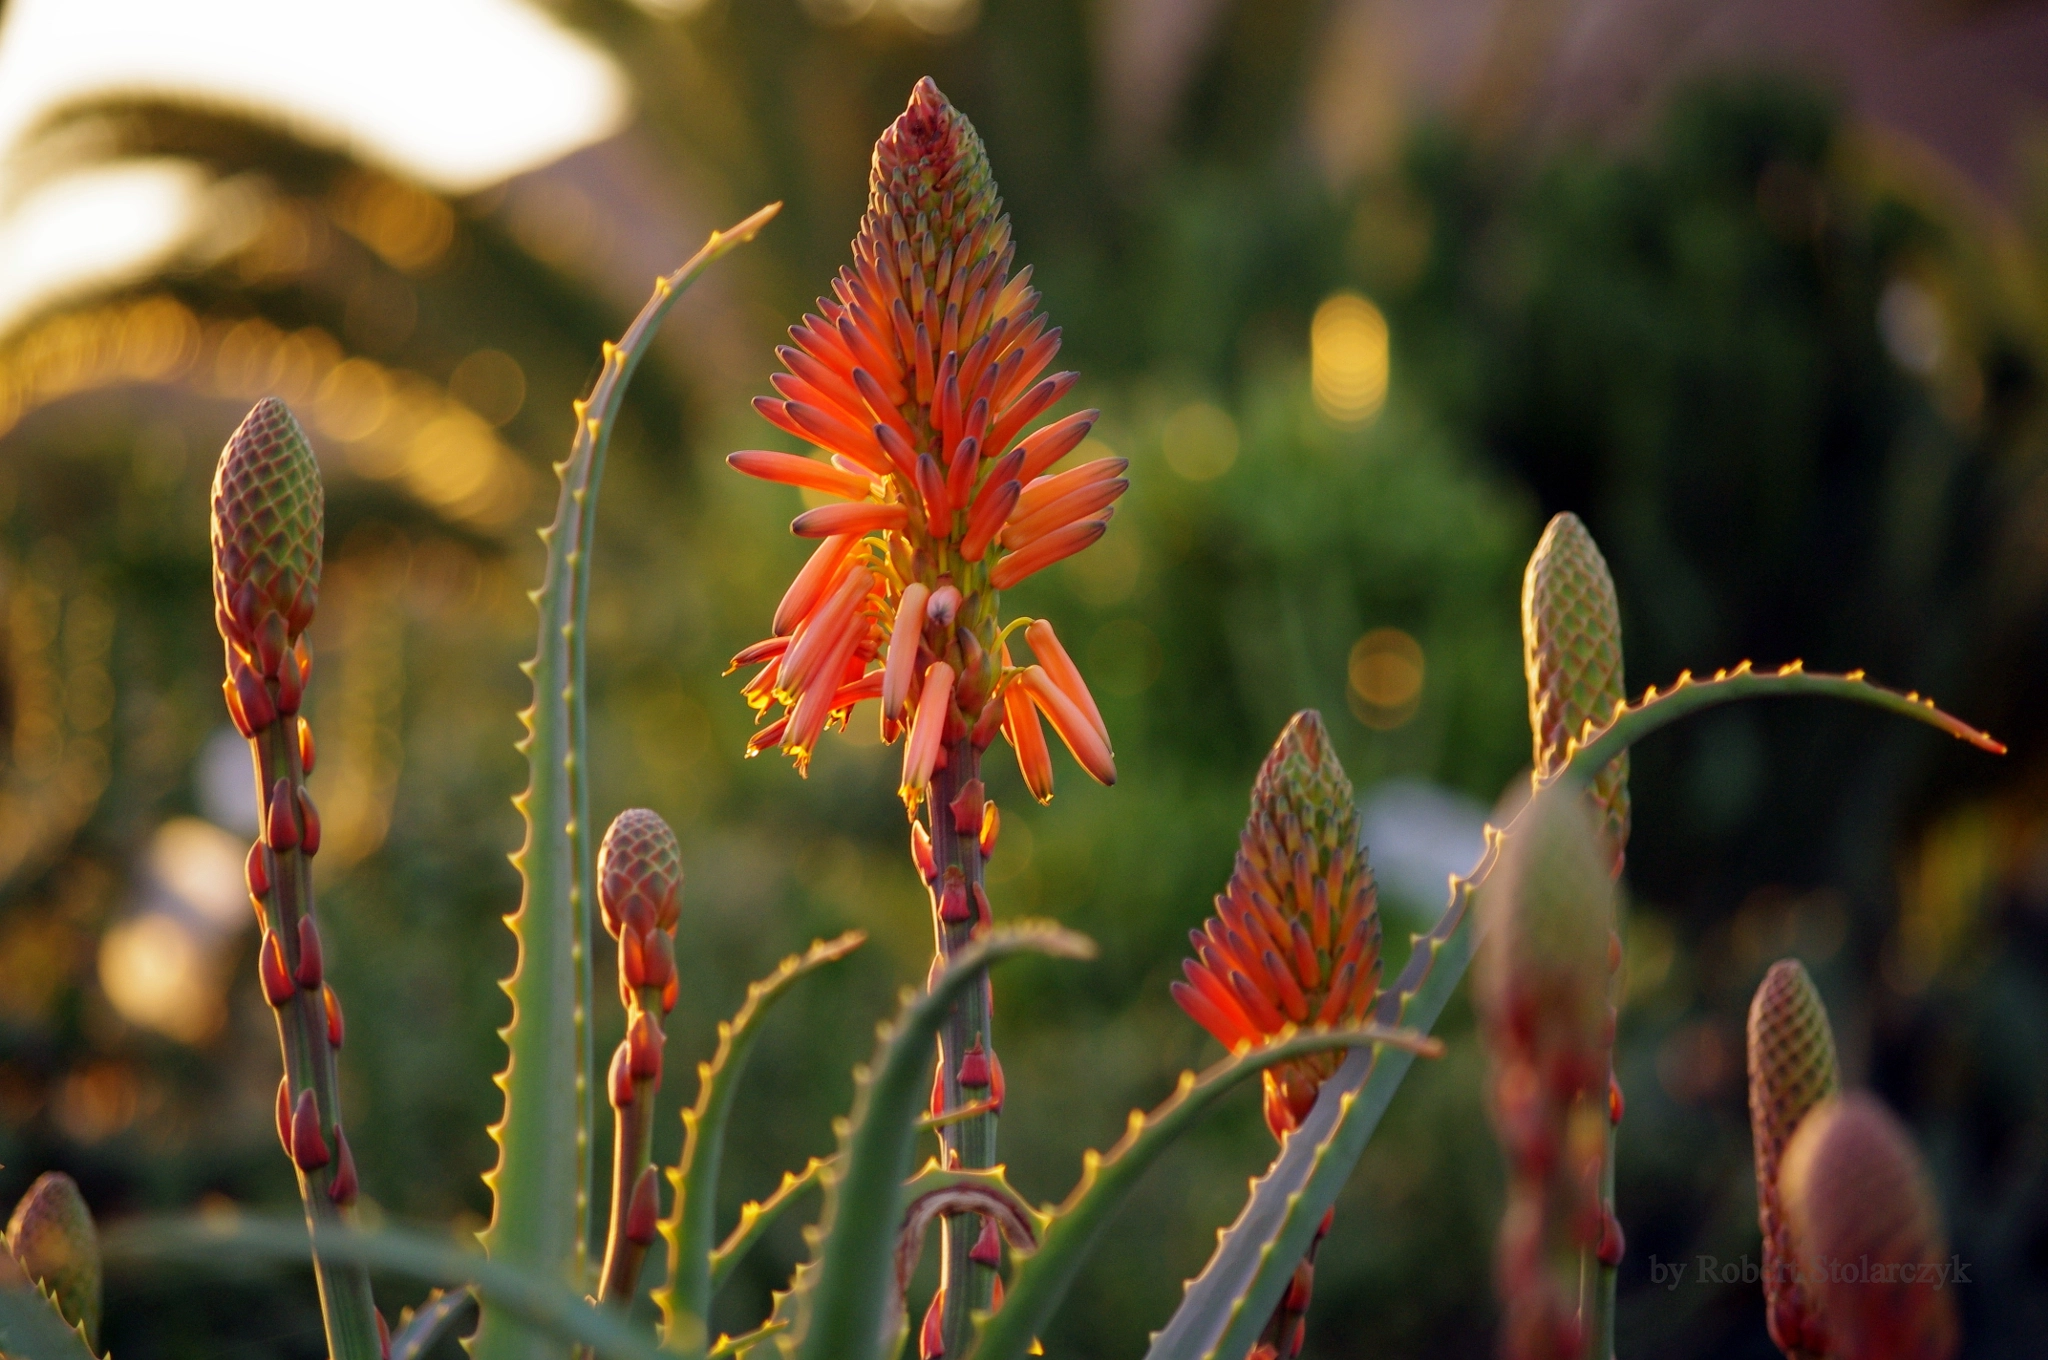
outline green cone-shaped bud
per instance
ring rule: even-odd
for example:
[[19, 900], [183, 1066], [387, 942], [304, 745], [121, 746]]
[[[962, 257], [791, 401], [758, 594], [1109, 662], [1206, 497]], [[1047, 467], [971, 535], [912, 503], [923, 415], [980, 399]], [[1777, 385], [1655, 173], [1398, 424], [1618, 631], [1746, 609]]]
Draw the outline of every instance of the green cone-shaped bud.
[[16, 1206], [7, 1230], [7, 1248], [26, 1274], [50, 1292], [65, 1320], [84, 1329], [89, 1341], [97, 1342], [102, 1296], [102, 1266], [96, 1231], [91, 1215], [75, 1182], [64, 1173], [50, 1172], [39, 1176]]
[[224, 446], [212, 488], [212, 541], [217, 619], [224, 637], [244, 655], [258, 660], [261, 673], [274, 675], [278, 657], [312, 620], [317, 601], [323, 547], [324, 497], [317, 462], [302, 430], [283, 402], [267, 397], [254, 406]]
[[1552, 1079], [1590, 1089], [1605, 1082], [1611, 1034], [1609, 993], [1611, 937], [1614, 929], [1614, 889], [1598, 828], [1586, 803], [1555, 788], [1540, 791], [1519, 817], [1479, 895], [1478, 906], [1487, 928], [1477, 963], [1475, 995], [1493, 1050], [1507, 1048], [1539, 1054]]
[[[1619, 611], [1615, 587], [1605, 559], [1578, 517], [1566, 511], [1553, 517], [1540, 539], [1525, 570], [1522, 603], [1524, 654], [1536, 775], [1542, 779], [1555, 773], [1567, 760], [1569, 744], [1583, 737], [1587, 723], [1603, 727], [1626, 696]], [[1592, 789], [1617, 859], [1625, 847], [1629, 831], [1628, 756], [1624, 753], [1598, 775]]]
[[614, 819], [601, 844], [598, 862], [598, 897], [607, 932], [618, 937], [625, 922], [636, 922], [642, 934], [654, 929], [672, 932], [678, 920], [683, 875], [680, 848], [673, 831], [661, 816], [647, 809], [637, 808], [624, 811]]
[[1804, 966], [1794, 959], [1774, 963], [1754, 996], [1749, 1013], [1747, 1038], [1750, 1106], [1768, 1322], [1771, 1337], [1791, 1360], [1816, 1360], [1827, 1353], [1827, 1332], [1816, 1306], [1796, 1277], [1797, 1253], [1779, 1195], [1779, 1168], [1786, 1146], [1803, 1119], [1819, 1103], [1839, 1093], [1841, 1082], [1835, 1042], [1823, 1003]]
[[1960, 1336], [1946, 1272], [1951, 1264], [1938, 1202], [1909, 1133], [1877, 1099], [1861, 1092], [1824, 1101], [1809, 1113], [1786, 1146], [1778, 1184], [1805, 1279], [1810, 1281], [1828, 1329], [1828, 1355], [1871, 1360], [1950, 1360], [1959, 1350]]
[[[935, 291], [942, 312], [951, 277], [1007, 244], [1008, 230], [992, 230], [1002, 206], [983, 143], [968, 118], [953, 106], [929, 77], [918, 80], [904, 113], [878, 138], [872, 157], [869, 214], [862, 226], [862, 237], [894, 253], [902, 241], [910, 253], [896, 255], [900, 262], [917, 266], [898, 275], [907, 286], [916, 276]], [[922, 320], [922, 299], [914, 288], [905, 288], [912, 315]], [[980, 228], [965, 254], [952, 258], [959, 246]], [[932, 317], [929, 325], [936, 331], [940, 318]]]

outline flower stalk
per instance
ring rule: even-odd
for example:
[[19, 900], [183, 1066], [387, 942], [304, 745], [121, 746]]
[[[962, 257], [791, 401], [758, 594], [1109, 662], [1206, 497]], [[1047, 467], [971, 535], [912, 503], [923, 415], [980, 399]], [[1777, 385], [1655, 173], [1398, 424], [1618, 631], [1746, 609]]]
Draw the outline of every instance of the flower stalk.
[[[1171, 984], [1177, 1004], [1234, 1054], [1273, 1040], [1297, 1026], [1357, 1023], [1369, 1012], [1379, 994], [1381, 933], [1375, 884], [1362, 842], [1362, 826], [1350, 786], [1318, 713], [1305, 709], [1284, 728], [1258, 773], [1232, 876], [1203, 929], [1189, 932], [1195, 955], [1183, 964], [1185, 979]], [[1263, 1072], [1265, 1118], [1276, 1141], [1284, 1140], [1311, 1113], [1323, 1083], [1334, 1074], [1343, 1055], [1327, 1051], [1288, 1060]], [[1317, 1251], [1332, 1224], [1334, 1212], [1326, 1212], [1251, 1353], [1251, 1360], [1290, 1360], [1302, 1352]], [[1054, 640], [1034, 641], [1049, 677], [1072, 665]], [[1085, 729], [1094, 715], [1092, 708], [1067, 720]]]
[[663, 818], [645, 809], [629, 809], [614, 819], [601, 845], [597, 869], [597, 893], [603, 925], [618, 944], [618, 986], [626, 1011], [626, 1030], [609, 1067], [606, 1092], [614, 1111], [614, 1157], [610, 1218], [597, 1298], [624, 1308], [631, 1304], [647, 1252], [657, 1235], [660, 1219], [659, 1174], [652, 1161], [653, 1109], [662, 1078], [665, 1019], [679, 997], [673, 938], [679, 916], [682, 876], [680, 846]]
[[[1101, 459], [1059, 474], [1053, 467], [1082, 444], [1098, 413], [1082, 411], [1029, 431], [1074, 385], [1076, 373], [1042, 375], [1059, 349], [1059, 334], [1036, 312], [1029, 268], [1010, 274], [1014, 250], [985, 151], [971, 124], [925, 79], [874, 148], [870, 200], [852, 255], [813, 314], [791, 329], [771, 396], [754, 403], [770, 424], [828, 454], [828, 460], [752, 449], [729, 456], [739, 472], [841, 498], [796, 515], [791, 532], [820, 542], [777, 606], [770, 636], [739, 653], [733, 666], [759, 665], [742, 692], [762, 720], [747, 753], [779, 748], [805, 773], [824, 729], [867, 700], [878, 700], [883, 741], [904, 743], [898, 793], [914, 823], [913, 855], [930, 895], [939, 970], [992, 922], [982, 869], [998, 826], [982, 780], [981, 755], [1002, 731], [1017, 750], [1028, 790], [1042, 802], [1053, 793], [1042, 714], [1093, 778], [1114, 783], [1114, 758], [1106, 728], [1082, 678], [1045, 620], [1030, 623], [1031, 664], [1013, 664], [997, 594], [1099, 539], [1127, 485], [1122, 460]], [[970, 983], [942, 1025], [931, 1112], [950, 1168], [993, 1166], [1003, 1078], [993, 1042], [989, 985], [983, 976]], [[996, 1299], [1000, 1246], [972, 1211], [945, 1219], [945, 1273], [920, 1338], [923, 1355], [964, 1355], [972, 1339], [971, 1314]]]
[[[247, 887], [260, 921], [259, 980], [276, 1018], [285, 1068], [276, 1099], [279, 1138], [296, 1170], [309, 1231], [349, 1220], [360, 1183], [343, 1125], [335, 1067], [345, 1028], [339, 1000], [325, 978], [324, 951], [316, 921], [312, 861], [322, 842], [319, 815], [304, 783], [317, 758], [310, 727], [300, 710], [313, 665], [304, 635], [317, 603], [325, 515], [319, 469], [303, 432], [284, 404], [268, 397], [251, 409], [224, 448], [213, 483], [211, 520], [216, 618], [226, 653], [226, 705], [237, 728], [251, 745], [262, 833], [246, 860]], [[331, 1360], [378, 1360], [388, 1343], [364, 1267], [323, 1260], [316, 1246], [313, 1258]]]

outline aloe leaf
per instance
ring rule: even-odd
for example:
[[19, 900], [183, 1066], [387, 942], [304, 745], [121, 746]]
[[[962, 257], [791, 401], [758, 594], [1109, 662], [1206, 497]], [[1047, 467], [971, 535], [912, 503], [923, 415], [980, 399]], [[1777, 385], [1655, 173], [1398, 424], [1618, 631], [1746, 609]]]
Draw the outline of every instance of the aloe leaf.
[[[80, 1328], [68, 1323], [60, 1313], [53, 1297], [40, 1286], [28, 1282], [0, 1285], [0, 1354], [15, 1360], [98, 1360]], [[303, 1224], [294, 1225], [303, 1254], [306, 1238]]]
[[1218, 1102], [1245, 1080], [1281, 1061], [1334, 1048], [1388, 1046], [1434, 1055], [1442, 1046], [1416, 1033], [1371, 1025], [1299, 1031], [1220, 1061], [1200, 1075], [1183, 1071], [1173, 1096], [1149, 1114], [1133, 1110], [1123, 1137], [1107, 1153], [1085, 1152], [1082, 1176], [1062, 1206], [1052, 1211], [1037, 1251], [1017, 1264], [1003, 1307], [984, 1322], [973, 1355], [978, 1360], [1013, 1360], [1028, 1353], [1036, 1335], [1045, 1328], [1110, 1216], [1123, 1204], [1141, 1176], [1176, 1139], [1214, 1109]]
[[788, 1321], [771, 1321], [754, 1330], [737, 1337], [723, 1337], [707, 1353], [707, 1360], [722, 1360], [730, 1356], [745, 1356], [762, 1343], [788, 1328]]
[[698, 1065], [699, 1093], [694, 1106], [682, 1114], [686, 1137], [680, 1163], [669, 1175], [674, 1197], [671, 1212], [660, 1227], [669, 1247], [669, 1282], [654, 1295], [664, 1317], [664, 1337], [671, 1346], [698, 1347], [715, 1288], [715, 1209], [723, 1141], [739, 1079], [769, 1011], [804, 976], [851, 953], [867, 939], [863, 931], [849, 931], [832, 940], [816, 942], [803, 954], [786, 957], [771, 975], [750, 985], [744, 1004], [730, 1022], [720, 1023], [718, 1048], [710, 1062]]
[[801, 1172], [787, 1172], [778, 1187], [766, 1200], [742, 1204], [739, 1223], [711, 1255], [711, 1288], [714, 1295], [724, 1285], [739, 1262], [791, 1205], [805, 1193], [822, 1185], [825, 1172], [830, 1164], [827, 1159], [812, 1158]]
[[[513, 801], [525, 821], [525, 843], [511, 858], [522, 879], [522, 904], [506, 921], [518, 944], [517, 964], [503, 987], [512, 1001], [512, 1019], [501, 1033], [509, 1049], [506, 1069], [495, 1079], [506, 1094], [503, 1115], [489, 1130], [500, 1151], [496, 1168], [484, 1178], [493, 1195], [493, 1218], [480, 1237], [491, 1256], [583, 1284], [586, 1275], [593, 1065], [589, 1027], [589, 904], [593, 893], [582, 711], [585, 619], [595, 504], [606, 448], [627, 383], [666, 311], [704, 268], [758, 231], [780, 206], [772, 205], [711, 240], [677, 272], [657, 280], [654, 294], [617, 345], [606, 344], [602, 370], [589, 399], [576, 405], [576, 431], [569, 456], [556, 467], [562, 486], [553, 523], [540, 533], [547, 550], [543, 582], [533, 597], [540, 613], [536, 655], [522, 667], [533, 681], [533, 703], [520, 715], [527, 732], [517, 748], [528, 758], [529, 787]], [[529, 1330], [496, 1320], [487, 1306], [473, 1349], [483, 1360], [521, 1360], [538, 1353]]]
[[[1165, 1328], [1154, 1335], [1146, 1360], [1204, 1360], [1245, 1355], [1275, 1306], [1323, 1214], [1335, 1201], [1412, 1062], [1412, 1055], [1392, 1050], [1355, 1052], [1326, 1084], [1311, 1114], [1287, 1141], [1195, 1280]], [[1838, 676], [1806, 673], [1797, 663], [1763, 674], [1746, 663], [1701, 681], [1684, 672], [1667, 692], [1649, 691], [1579, 743], [1558, 778], [1583, 787], [1633, 743], [1678, 719], [1723, 702], [1779, 695], [1811, 695], [1860, 702], [1924, 722], [1996, 754], [2005, 747], [1915, 694], [1903, 694], [1868, 683], [1860, 671]], [[1433, 1026], [1468, 967], [1478, 944], [1469, 909], [1471, 894], [1498, 858], [1499, 838], [1504, 834], [1489, 828], [1488, 846], [1470, 875], [1453, 879], [1449, 904], [1433, 930], [1421, 937], [1401, 977], [1380, 1003], [1380, 1021], [1426, 1031]]]
[[916, 1118], [927, 1092], [922, 1083], [932, 1057], [935, 1037], [953, 1005], [990, 963], [1026, 952], [1069, 958], [1093, 957], [1092, 942], [1049, 923], [1021, 923], [993, 930], [956, 954], [923, 995], [908, 998], [896, 1024], [879, 1027], [877, 1053], [871, 1067], [856, 1070], [856, 1098], [851, 1119], [843, 1122], [839, 1165], [827, 1175], [825, 1209], [816, 1241], [816, 1282], [801, 1296], [791, 1332], [782, 1342], [805, 1360], [872, 1360], [881, 1352], [893, 1242], [902, 1220], [905, 1189], [917, 1135]]
[[[668, 1360], [644, 1331], [631, 1325], [618, 1310], [594, 1307], [553, 1273], [518, 1268], [456, 1246], [442, 1238], [408, 1229], [322, 1228], [311, 1242], [323, 1257], [448, 1288], [470, 1287], [486, 1309], [518, 1320], [535, 1333], [550, 1338], [564, 1349], [578, 1345], [590, 1348], [601, 1360]], [[135, 1263], [178, 1263], [214, 1269], [235, 1262], [310, 1263], [308, 1233], [302, 1221], [238, 1215], [215, 1218], [163, 1218], [135, 1221], [107, 1234], [107, 1259]]]
[[[909, 1327], [905, 1297], [930, 1226], [943, 1216], [972, 1214], [988, 1217], [1013, 1252], [1027, 1255], [1037, 1249], [1050, 1219], [1049, 1213], [1032, 1208], [1008, 1183], [1004, 1168], [945, 1168], [933, 1159], [904, 1185], [905, 1210], [898, 1234], [888, 1313], [906, 1335]], [[900, 1349], [900, 1340], [894, 1349], [884, 1347], [887, 1355]]]
[[424, 1360], [434, 1345], [473, 1317], [477, 1303], [474, 1295], [465, 1288], [451, 1291], [437, 1290], [413, 1312], [409, 1320], [392, 1336], [388, 1360]]

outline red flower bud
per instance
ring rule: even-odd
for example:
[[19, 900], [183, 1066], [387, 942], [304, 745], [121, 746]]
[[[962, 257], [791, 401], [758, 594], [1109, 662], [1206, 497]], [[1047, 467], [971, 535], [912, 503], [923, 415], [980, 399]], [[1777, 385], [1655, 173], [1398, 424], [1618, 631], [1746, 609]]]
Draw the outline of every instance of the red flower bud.
[[1611, 1269], [1619, 1266], [1625, 1252], [1625, 1237], [1617, 1218], [1610, 1205], [1605, 1213], [1597, 1254], [1600, 1265]]
[[914, 862], [924, 882], [930, 884], [937, 876], [938, 872], [929, 835], [921, 823], [913, 821], [911, 825], [911, 843]]
[[304, 717], [300, 717], [297, 726], [297, 737], [302, 773], [309, 776], [313, 773], [316, 761], [316, 750], [310, 725]]
[[343, 1045], [345, 1032], [343, 1012], [337, 995], [331, 987], [324, 987], [323, 995], [328, 1040], [331, 1048], [339, 1052]]
[[991, 1080], [988, 1057], [979, 1039], [960, 1060], [958, 1072], [959, 1084], [964, 1088], [979, 1090], [988, 1088]]
[[[999, 831], [999, 813], [994, 801], [990, 800], [985, 805], [977, 839], [979, 852], [984, 862], [990, 858], [996, 845]], [[984, 711], [1000, 713], [1000, 704], [990, 703]]]
[[328, 1190], [329, 1199], [338, 1206], [346, 1207], [354, 1202], [358, 1192], [358, 1178], [352, 1154], [341, 1126], [338, 1122], [334, 1128], [337, 1160], [336, 1170]]
[[298, 847], [300, 839], [300, 829], [295, 815], [296, 801], [290, 781], [281, 777], [272, 788], [267, 810], [265, 841], [275, 851], [288, 850]]
[[266, 998], [272, 1006], [280, 1008], [289, 1002], [296, 993], [296, 985], [287, 966], [281, 944], [275, 933], [265, 930], [259, 949], [259, 976]]
[[321, 825], [316, 807], [308, 790], [302, 784], [297, 791], [300, 818], [303, 824], [301, 843], [302, 853], [309, 858], [317, 854], [321, 843]]
[[252, 844], [245, 863], [245, 876], [249, 892], [252, 896], [260, 898], [270, 891], [272, 882], [268, 860], [264, 845], [259, 841]]
[[621, 976], [625, 986], [636, 990], [649, 985], [645, 956], [644, 936], [640, 930], [633, 928], [632, 923], [622, 923], [623, 928], [619, 933], [619, 964]]
[[634, 1091], [629, 1042], [622, 1040], [616, 1049], [608, 1073], [608, 1092], [613, 1108], [621, 1110], [625, 1109], [633, 1103]]
[[323, 980], [323, 953], [318, 932], [312, 916], [301, 916], [298, 929], [299, 961], [295, 976], [300, 988], [307, 991], [321, 990]]
[[1000, 1265], [1001, 1241], [995, 1222], [992, 1217], [982, 1216], [982, 1229], [969, 1255], [969, 1260], [992, 1270]]
[[[647, 938], [645, 950], [647, 977], [646, 986], [661, 989], [666, 993], [675, 977], [674, 945], [672, 937], [666, 932], [658, 930]], [[664, 1006], [664, 1013], [673, 1007]]]
[[985, 792], [983, 782], [977, 778], [969, 781], [959, 792], [948, 807], [956, 833], [963, 837], [978, 837], [981, 827]]
[[940, 920], [947, 924], [961, 924], [973, 918], [968, 903], [964, 879], [958, 866], [949, 866], [945, 869], [943, 886], [939, 892], [938, 913]]
[[644, 1168], [634, 1188], [623, 1227], [623, 1235], [626, 1241], [641, 1247], [649, 1246], [656, 1236], [658, 1224], [658, 1196], [656, 1168], [651, 1165]]
[[919, 1350], [921, 1360], [935, 1360], [944, 1355], [944, 1342], [943, 1321], [945, 1292], [942, 1286], [932, 1297], [920, 1331]]
[[[303, 686], [299, 669], [296, 662], [281, 654], [276, 659], [274, 670], [277, 678], [277, 691], [276, 706], [279, 713], [285, 716], [292, 716], [297, 714], [301, 706], [303, 695]], [[272, 619], [278, 623], [278, 631], [282, 633], [282, 620], [273, 614]], [[265, 669], [267, 674], [273, 670], [272, 665], [266, 664]]]
[[312, 1090], [308, 1088], [300, 1092], [292, 1115], [290, 1148], [292, 1160], [301, 1171], [312, 1172], [328, 1165], [332, 1156], [321, 1132], [317, 1108]]
[[627, 1039], [631, 1075], [637, 1081], [659, 1082], [661, 1075], [661, 1062], [664, 1036], [651, 1015], [641, 1011], [629, 1028]]

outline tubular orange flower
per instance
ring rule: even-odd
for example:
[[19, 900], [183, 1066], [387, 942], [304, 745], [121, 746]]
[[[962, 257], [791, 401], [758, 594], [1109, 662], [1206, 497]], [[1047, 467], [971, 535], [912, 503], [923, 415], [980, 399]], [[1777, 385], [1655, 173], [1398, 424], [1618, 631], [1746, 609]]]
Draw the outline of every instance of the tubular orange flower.
[[1055, 684], [1084, 711], [1105, 745], [1109, 742], [1107, 727], [1080, 672], [1060, 642], [1048, 620], [1038, 618], [1026, 627], [1025, 635], [1039, 661]]
[[914, 582], [904, 589], [892, 626], [880, 696], [885, 718], [900, 723], [912, 680], [912, 670], [924, 625], [926, 606], [930, 591], [922, 582]]
[[[983, 712], [1014, 676], [1000, 659], [998, 592], [1084, 548], [1104, 533], [1111, 505], [1126, 489], [1123, 459], [1098, 459], [1064, 474], [1054, 467], [1084, 441], [1098, 413], [1085, 410], [1028, 430], [1070, 390], [1078, 375], [1047, 371], [1060, 348], [1060, 332], [1038, 314], [1028, 266], [1013, 273], [1011, 233], [978, 134], [928, 79], [875, 146], [868, 206], [848, 264], [776, 353], [784, 369], [754, 406], [769, 422], [831, 458], [746, 449], [728, 458], [744, 474], [846, 498], [797, 515], [792, 532], [824, 540], [789, 588], [773, 619], [773, 635], [792, 639], [777, 668], [748, 682], [747, 699], [767, 719], [766, 694], [783, 707], [782, 749], [804, 765], [824, 720], [870, 694], [832, 662], [879, 664], [884, 738], [900, 736], [915, 677], [944, 661], [956, 685], [931, 758], [960, 740], [991, 740], [996, 726]], [[1087, 715], [1085, 730], [1062, 733], [1099, 778], [1109, 771], [1107, 728], [1063, 651], [1047, 665], [1051, 693]], [[847, 605], [839, 593], [848, 561], [860, 562], [874, 578], [859, 608], [876, 625], [844, 650]], [[1034, 796], [1050, 797], [1050, 770], [1025, 770]], [[1029, 767], [1044, 748], [1023, 736], [1019, 759]], [[813, 686], [830, 688], [806, 709]], [[777, 660], [756, 647], [750, 660]]]
[[1048, 803], [1053, 795], [1053, 774], [1048, 747], [1035, 703], [1017, 682], [1005, 687], [1002, 698], [1003, 711], [1002, 730], [1016, 751], [1027, 789], [1039, 803]]
[[773, 618], [772, 633], [785, 637], [807, 615], [852, 549], [857, 539], [853, 534], [828, 538], [814, 553], [789, 586]]
[[903, 770], [899, 791], [907, 803], [913, 806], [929, 781], [938, 752], [948, 710], [953, 698], [954, 673], [952, 667], [942, 661], [933, 663], [927, 672], [904, 753]]
[[1026, 669], [1018, 682], [1042, 710], [1075, 758], [1092, 776], [1105, 785], [1113, 785], [1116, 777], [1113, 755], [1104, 736], [1077, 703], [1053, 681], [1042, 666], [1035, 665]]
[[743, 473], [765, 480], [812, 489], [851, 498], [866, 497], [871, 487], [871, 480], [864, 475], [848, 472], [836, 466], [798, 455], [760, 450], [748, 450], [728, 454], [728, 463]]

